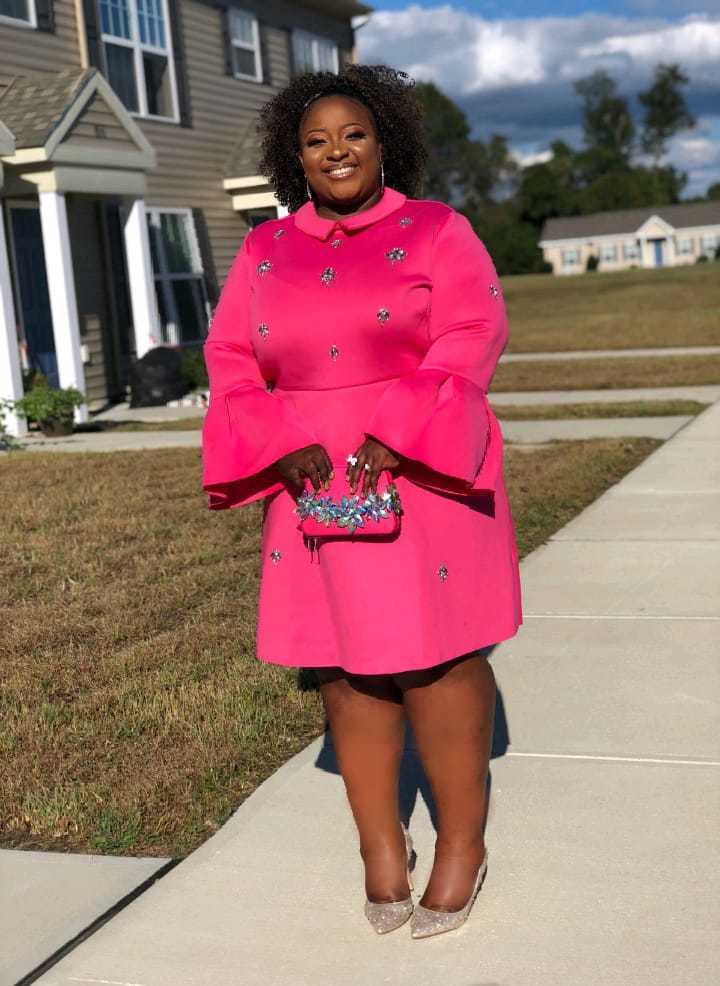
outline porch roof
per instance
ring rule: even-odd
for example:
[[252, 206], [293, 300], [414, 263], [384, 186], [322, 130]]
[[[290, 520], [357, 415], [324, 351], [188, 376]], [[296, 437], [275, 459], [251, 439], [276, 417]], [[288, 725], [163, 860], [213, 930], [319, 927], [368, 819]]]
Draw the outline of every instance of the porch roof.
[[60, 125], [82, 91], [96, 73], [95, 69], [69, 69], [56, 73], [50, 73], [27, 77], [20, 76], [13, 78], [0, 97], [0, 118], [13, 135], [17, 150], [44, 146], [53, 133]]

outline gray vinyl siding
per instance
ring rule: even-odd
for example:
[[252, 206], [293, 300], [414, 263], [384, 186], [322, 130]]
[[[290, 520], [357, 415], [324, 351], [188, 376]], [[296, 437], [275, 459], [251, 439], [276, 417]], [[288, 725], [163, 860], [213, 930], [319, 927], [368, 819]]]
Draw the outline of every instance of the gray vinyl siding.
[[[243, 129], [275, 91], [275, 87], [238, 80], [226, 73], [221, 10], [196, 2], [184, 2], [182, 8], [186, 62], [192, 112], [192, 128], [187, 128], [174, 124], [140, 120], [140, 126], [157, 152], [157, 168], [148, 175], [148, 206], [167, 207], [185, 206], [203, 209], [218, 279], [222, 282], [247, 229], [240, 216], [233, 210], [230, 196], [222, 187], [225, 165]], [[273, 82], [279, 87], [289, 81], [289, 70], [286, 31], [268, 29], [268, 48]]]
[[80, 67], [80, 62], [74, 0], [54, 0], [55, 27], [53, 33], [0, 22], [0, 94], [13, 76], [45, 72], [60, 71], [67, 68]]
[[137, 149], [136, 145], [102, 98], [94, 95], [63, 141], [64, 144], [87, 148], [100, 146], [105, 150], [127, 151]]

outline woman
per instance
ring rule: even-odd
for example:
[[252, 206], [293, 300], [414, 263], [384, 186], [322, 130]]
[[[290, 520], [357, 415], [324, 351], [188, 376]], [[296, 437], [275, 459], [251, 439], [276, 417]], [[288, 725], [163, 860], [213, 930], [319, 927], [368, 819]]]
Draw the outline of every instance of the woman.
[[[262, 168], [291, 214], [259, 225], [246, 237], [229, 274], [204, 347], [212, 395], [203, 433], [204, 483], [211, 509], [227, 509], [264, 498], [257, 655], [264, 662], [315, 668], [347, 795], [357, 824], [365, 869], [366, 915], [377, 932], [391, 931], [412, 916], [412, 937], [423, 937], [461, 925], [485, 876], [486, 783], [495, 699], [495, 675], [479, 648], [513, 636], [521, 620], [517, 551], [502, 475], [502, 436], [485, 394], [508, 335], [504, 307], [493, 263], [465, 217], [441, 202], [412, 198], [420, 187], [425, 159], [421, 111], [407, 76], [383, 66], [348, 66], [342, 74], [303, 74], [272, 99], [262, 111]], [[377, 491], [382, 470], [390, 470], [403, 506], [400, 533], [391, 539], [337, 538], [316, 546], [298, 531], [298, 494], [326, 490], [338, 470], [347, 469], [347, 484], [363, 498]], [[431, 878], [416, 909], [409, 892], [410, 841], [399, 816], [397, 783], [407, 715], [437, 808], [437, 838]]]

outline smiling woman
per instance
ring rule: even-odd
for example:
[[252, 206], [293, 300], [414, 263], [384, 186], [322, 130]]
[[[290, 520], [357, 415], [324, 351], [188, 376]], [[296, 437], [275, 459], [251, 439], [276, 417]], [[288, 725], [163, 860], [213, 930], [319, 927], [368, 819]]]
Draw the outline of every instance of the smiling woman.
[[[518, 555], [503, 475], [502, 433], [487, 400], [487, 389], [508, 336], [505, 307], [493, 263], [465, 217], [442, 202], [419, 198], [425, 158], [421, 112], [408, 76], [383, 66], [351, 66], [341, 76], [323, 72], [298, 77], [264, 108], [262, 172], [271, 177], [278, 199], [293, 210], [288, 216], [261, 224], [246, 237], [232, 267], [204, 348], [212, 395], [203, 430], [204, 484], [211, 509], [227, 509], [264, 499], [257, 656], [266, 663], [315, 668], [358, 833], [365, 868], [366, 916], [377, 933], [392, 931], [410, 918], [413, 937], [426, 937], [463, 924], [488, 867], [483, 831], [487, 808], [485, 785], [495, 703], [494, 673], [480, 649], [514, 635], [521, 620]], [[413, 844], [398, 814], [398, 775], [407, 715], [436, 798], [439, 836], [430, 883], [416, 909], [409, 894], [408, 865]], [[309, 538], [297, 518], [311, 499], [330, 526]]]

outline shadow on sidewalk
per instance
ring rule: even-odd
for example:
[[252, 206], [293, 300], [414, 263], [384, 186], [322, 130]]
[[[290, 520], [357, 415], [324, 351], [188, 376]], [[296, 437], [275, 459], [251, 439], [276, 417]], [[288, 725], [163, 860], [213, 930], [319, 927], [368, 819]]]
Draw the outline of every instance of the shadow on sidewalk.
[[[437, 821], [435, 805], [430, 785], [419, 757], [415, 740], [409, 724], [407, 724], [404, 750], [400, 768], [399, 792], [400, 812], [403, 822], [407, 827], [414, 812], [418, 796], [425, 801], [434, 827], [437, 831]], [[504, 756], [509, 745], [509, 732], [502, 693], [498, 685], [496, 695], [493, 735], [491, 747], [491, 760]], [[326, 729], [322, 746], [315, 763], [316, 768], [335, 774], [340, 774], [330, 730]], [[488, 794], [486, 818], [489, 810], [492, 788], [492, 771], [488, 770], [487, 789]], [[481, 649], [485, 656], [490, 657], [496, 645]], [[304, 687], [313, 687], [306, 682]]]

